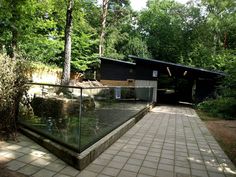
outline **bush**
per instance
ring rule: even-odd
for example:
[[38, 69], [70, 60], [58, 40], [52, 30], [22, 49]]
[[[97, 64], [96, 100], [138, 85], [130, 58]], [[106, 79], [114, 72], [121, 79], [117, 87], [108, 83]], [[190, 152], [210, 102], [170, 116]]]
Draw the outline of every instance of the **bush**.
[[4, 130], [9, 133], [12, 133], [16, 131], [16, 123], [18, 112], [19, 103], [22, 97], [23, 93], [27, 90], [27, 86], [25, 84], [27, 81], [27, 75], [26, 77], [27, 71], [27, 66], [26, 61], [18, 58], [13, 59], [3, 54], [0, 54], [0, 130]]
[[226, 66], [226, 70], [225, 70], [227, 74], [223, 81], [223, 82], [219, 88], [219, 96], [215, 100], [211, 99], [205, 101], [199, 104], [198, 103], [198, 108], [213, 116], [216, 116], [228, 119], [236, 119], [236, 68], [236, 58], [232, 58], [232, 60], [229, 60]]
[[199, 104], [198, 103], [198, 108], [203, 111], [212, 116], [221, 117], [221, 118], [230, 119], [235, 119], [236, 111], [236, 102], [235, 98], [231, 97], [220, 97], [214, 100], [213, 99], [207, 100]]

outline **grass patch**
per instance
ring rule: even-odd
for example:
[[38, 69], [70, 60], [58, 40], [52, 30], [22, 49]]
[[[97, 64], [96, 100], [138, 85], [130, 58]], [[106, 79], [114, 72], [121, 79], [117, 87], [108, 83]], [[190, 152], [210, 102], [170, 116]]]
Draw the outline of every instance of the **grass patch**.
[[211, 116], [213, 115], [209, 113], [207, 113], [204, 111], [198, 109], [194, 110], [196, 111], [198, 115], [201, 119], [201, 120], [206, 121], [212, 121], [217, 120], [215, 121], [220, 120], [226, 120], [224, 118], [215, 116]]
[[236, 120], [236, 116], [235, 118], [236, 112], [236, 101], [234, 97], [220, 97], [216, 99], [209, 99], [205, 101], [200, 103], [197, 105], [197, 109], [201, 110], [207, 113], [208, 116], [217, 117], [229, 120]]

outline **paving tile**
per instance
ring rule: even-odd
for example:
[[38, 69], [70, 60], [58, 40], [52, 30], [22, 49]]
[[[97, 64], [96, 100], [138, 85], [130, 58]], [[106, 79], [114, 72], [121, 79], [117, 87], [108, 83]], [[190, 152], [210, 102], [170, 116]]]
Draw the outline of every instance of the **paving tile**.
[[4, 157], [10, 159], [16, 159], [26, 154], [15, 151], [9, 151], [8, 153], [1, 155]]
[[99, 173], [103, 170], [104, 166], [95, 164], [90, 164], [86, 169], [86, 170], [94, 172]]
[[56, 163], [57, 163], [65, 165], [66, 163], [60, 159], [58, 159], [53, 162]]
[[26, 175], [31, 175], [39, 171], [40, 169], [41, 168], [31, 165], [27, 164], [29, 165], [26, 165], [18, 170], [18, 172], [22, 173]]
[[226, 176], [222, 173], [219, 173], [209, 172], [209, 177], [224, 177]]
[[147, 160], [143, 161], [142, 167], [143, 166], [144, 167], [155, 168], [155, 170], [158, 166], [158, 162], [146, 161]]
[[123, 168], [124, 170], [133, 172], [138, 173], [138, 172], [140, 168], [140, 166], [128, 164], [126, 164]]
[[156, 170], [156, 169], [145, 167], [141, 167], [139, 171], [140, 174], [150, 175], [151, 176], [155, 176]]
[[100, 158], [99, 156], [98, 158], [93, 161], [92, 163], [94, 164], [103, 165], [103, 166], [107, 165], [110, 161], [110, 160]]
[[7, 146], [6, 149], [12, 150], [16, 150], [22, 148], [22, 146], [14, 144], [13, 145]]
[[163, 164], [159, 164], [158, 166], [158, 170], [160, 170], [173, 171], [174, 170], [174, 166], [173, 165]]
[[177, 166], [176, 165], [174, 169], [176, 174], [177, 173], [178, 173], [190, 175], [190, 169], [188, 168], [181, 167]]
[[22, 157], [17, 158], [17, 160], [25, 163], [29, 163], [37, 159], [37, 157], [30, 155], [23, 155], [25, 156], [20, 156]]
[[8, 169], [15, 171], [26, 165], [25, 163], [15, 160], [13, 160], [8, 163], [6, 165]]
[[108, 149], [104, 152], [108, 154], [114, 155], [118, 153], [118, 150], [114, 150]]
[[24, 146], [24, 147], [27, 146], [28, 147], [34, 144], [34, 142], [25, 137], [25, 140], [24, 138], [22, 142], [21, 140], [18, 144], [17, 142], [17, 145]]
[[195, 169], [191, 169], [191, 172], [193, 176], [202, 177], [208, 177], [207, 171], [205, 169], [204, 171]]
[[35, 150], [36, 150], [40, 148], [41, 146], [37, 144], [33, 144], [28, 147]]
[[137, 173], [132, 172], [124, 170], [121, 170], [118, 176], [119, 177], [136, 177], [137, 175]]
[[112, 160], [112, 161], [106, 166], [115, 168], [120, 169], [124, 166], [125, 162], [121, 162]]
[[145, 155], [141, 154], [133, 153], [131, 156], [131, 158], [138, 159], [142, 160], [145, 159]]
[[144, 146], [137, 146], [137, 148], [135, 149], [140, 150], [147, 150], [145, 151], [149, 150], [149, 148]]
[[14, 151], [6, 150], [6, 148], [4, 148], [4, 145], [0, 144], [2, 147], [3, 145], [3, 149], [1, 149], [0, 154], [1, 157], [6, 154], [10, 152], [12, 152]]
[[187, 160], [185, 161], [179, 161], [175, 160], [174, 165], [175, 163], [175, 166], [185, 167], [186, 168], [190, 168], [190, 165], [188, 161]]
[[114, 156], [110, 154], [102, 153], [99, 157], [103, 159], [111, 160]]
[[174, 173], [169, 171], [163, 170], [161, 170], [159, 169], [156, 174], [157, 177], [174, 177]]
[[135, 150], [134, 153], [138, 154], [145, 155], [147, 154], [147, 150]]
[[32, 152], [32, 149], [27, 147], [23, 147], [18, 149], [15, 151], [20, 152], [26, 154], [28, 154]]
[[[95, 177], [99, 174], [97, 173], [85, 170], [83, 170], [83, 171], [79, 173], [76, 177]], [[73, 176], [74, 176], [74, 175], [73, 174]]]
[[80, 172], [78, 170], [70, 166], [68, 166], [66, 167], [59, 172], [62, 174], [69, 175], [70, 176], [74, 176], [78, 174]]
[[127, 164], [138, 165], [136, 166], [141, 166], [141, 165], [143, 162], [143, 160], [138, 159], [134, 159], [130, 158], [127, 162]]
[[112, 159], [112, 160], [120, 162], [126, 162], [128, 159], [128, 157], [116, 156]]
[[138, 174], [137, 177], [155, 177], [153, 176], [142, 174]]
[[45, 165], [45, 169], [46, 169], [57, 172], [63, 169], [63, 167], [64, 169], [66, 165], [58, 163], [53, 163], [55, 162], [51, 163], [46, 166]]
[[59, 174], [57, 174], [52, 177], [72, 177], [67, 175], [66, 175], [58, 173]]
[[102, 174], [100, 174], [96, 177], [110, 177], [110, 176]]
[[52, 171], [46, 169], [42, 169], [40, 170], [36, 173], [31, 176], [35, 177], [51, 177], [55, 175], [56, 173]]
[[58, 159], [55, 155], [48, 153], [47, 153], [40, 158], [51, 161], [54, 161]]
[[50, 165], [50, 161], [43, 159], [39, 158], [35, 160], [30, 163], [31, 164], [36, 166], [43, 167], [47, 166], [49, 163]]
[[117, 155], [121, 156], [128, 157], [132, 154], [131, 153], [122, 151], [120, 151]]
[[207, 168], [203, 165], [205, 164], [194, 163], [191, 163], [190, 165], [192, 169], [204, 170]]
[[115, 168], [105, 167], [102, 172], [102, 174], [104, 174], [110, 176], [117, 176], [120, 171], [120, 170]]
[[0, 156], [0, 162], [1, 164], [5, 164], [11, 161], [13, 159], [9, 159], [2, 156]]
[[155, 163], [159, 162], [159, 157], [153, 156], [147, 156], [146, 155], [145, 160], [153, 162], [157, 162]]
[[160, 159], [160, 163], [165, 164], [173, 165], [174, 164], [174, 160], [170, 159], [162, 158]]
[[40, 150], [34, 150], [29, 154], [34, 156], [37, 157], [41, 157], [46, 154], [46, 153]]

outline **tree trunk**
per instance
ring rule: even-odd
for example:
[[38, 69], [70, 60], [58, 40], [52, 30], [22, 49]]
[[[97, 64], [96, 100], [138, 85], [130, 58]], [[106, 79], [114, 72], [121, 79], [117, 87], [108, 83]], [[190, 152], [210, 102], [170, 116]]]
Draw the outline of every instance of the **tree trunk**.
[[65, 60], [64, 61], [64, 65], [62, 79], [62, 85], [69, 85], [70, 80], [70, 76], [71, 64], [70, 66], [71, 58], [71, 42], [72, 24], [72, 14], [74, 2], [74, 0], [69, 0], [67, 8], [66, 18], [65, 33], [65, 41], [64, 52], [64, 56]]
[[224, 49], [227, 49], [227, 33], [225, 31], [224, 36]]
[[106, 21], [108, 9], [108, 6], [109, 0], [103, 0], [102, 9], [102, 17], [101, 22], [102, 20], [101, 32], [100, 37], [99, 52], [99, 56], [102, 56], [104, 52], [104, 39], [105, 35]]

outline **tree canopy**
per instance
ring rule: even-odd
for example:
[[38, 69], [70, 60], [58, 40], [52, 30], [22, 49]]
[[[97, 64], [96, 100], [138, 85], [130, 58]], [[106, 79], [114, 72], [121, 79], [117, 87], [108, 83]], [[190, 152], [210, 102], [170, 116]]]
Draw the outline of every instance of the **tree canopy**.
[[[193, 0], [186, 4], [181, 4], [172, 0], [149, 0], [147, 3], [147, 8], [139, 12], [133, 10], [129, 0], [109, 0], [106, 19], [106, 26], [104, 30], [104, 56], [125, 60], [129, 54], [144, 57], [148, 57], [156, 59], [211, 69], [222, 70], [226, 69], [229, 61], [235, 60], [236, 32], [236, 25], [235, 0], [203, 0], [201, 1]], [[40, 61], [47, 64], [53, 64], [62, 67], [64, 60], [64, 39], [67, 4], [65, 0], [0, 0], [0, 47], [1, 53], [7, 53], [12, 58], [17, 52], [33, 61]], [[102, 12], [102, 6], [98, 4], [97, 0], [74, 0], [73, 20], [71, 66], [72, 70], [83, 71], [97, 65], [98, 61], [99, 45], [99, 39], [102, 28], [101, 22]]]

